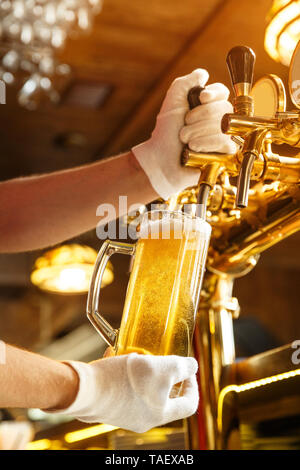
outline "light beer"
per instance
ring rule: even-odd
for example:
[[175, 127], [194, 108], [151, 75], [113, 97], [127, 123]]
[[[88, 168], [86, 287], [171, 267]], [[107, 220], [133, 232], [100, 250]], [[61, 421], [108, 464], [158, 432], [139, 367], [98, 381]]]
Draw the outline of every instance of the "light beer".
[[141, 225], [141, 236], [137, 244], [134, 261], [127, 292], [118, 341], [117, 354], [125, 354], [133, 352], [158, 355], [173, 355], [190, 356], [194, 323], [205, 263], [210, 232], [210, 227], [204, 220], [192, 218], [182, 213], [166, 213], [162, 220], [148, 221]]

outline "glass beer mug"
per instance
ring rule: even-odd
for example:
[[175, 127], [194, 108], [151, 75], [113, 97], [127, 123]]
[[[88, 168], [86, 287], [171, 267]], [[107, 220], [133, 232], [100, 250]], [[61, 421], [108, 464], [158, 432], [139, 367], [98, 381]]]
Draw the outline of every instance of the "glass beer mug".
[[[99, 252], [89, 290], [87, 312], [88, 318], [107, 343], [115, 348], [117, 355], [135, 352], [142, 354], [190, 356], [192, 339], [198, 302], [205, 265], [211, 229], [210, 225], [203, 219], [180, 212], [173, 212], [165, 210], [158, 210], [145, 213], [141, 222], [138, 242], [133, 244], [117, 242], [108, 240], [104, 242]], [[119, 331], [112, 328], [99, 312], [99, 299], [101, 280], [108, 260], [113, 253], [121, 253], [134, 256], [121, 323]]]

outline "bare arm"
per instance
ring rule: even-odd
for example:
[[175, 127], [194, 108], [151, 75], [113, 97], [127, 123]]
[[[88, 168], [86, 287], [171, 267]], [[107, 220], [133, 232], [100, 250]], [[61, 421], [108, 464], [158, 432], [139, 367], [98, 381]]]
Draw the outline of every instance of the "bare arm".
[[[181, 167], [180, 158], [183, 144], [188, 144], [191, 149], [198, 152], [213, 152], [236, 153], [236, 147], [229, 136], [221, 133], [220, 122], [224, 114], [232, 111], [232, 107], [228, 100], [229, 90], [222, 84], [205, 85], [209, 75], [206, 70], [196, 69], [192, 73], [177, 79], [171, 84], [156, 120], [156, 124], [150, 138], [123, 155], [77, 168], [40, 176], [12, 180], [0, 183], [0, 252], [14, 252], [38, 249], [61, 242], [93, 228], [101, 222], [95, 213], [99, 204], [111, 204], [116, 211], [111, 220], [127, 212], [125, 207], [119, 212], [119, 196], [127, 196], [127, 208], [135, 203], [144, 204], [157, 199], [158, 194], [165, 199], [187, 187], [196, 185], [199, 178], [199, 171]], [[201, 93], [201, 101], [206, 106], [199, 106], [188, 112], [187, 93], [194, 86], [206, 87]], [[106, 217], [103, 224], [109, 221]]]
[[157, 199], [157, 195], [151, 185], [146, 175], [139, 165], [133, 154], [130, 152], [125, 154], [85, 166], [44, 175], [14, 179], [0, 183], [0, 252], [17, 252], [37, 249], [55, 244], [78, 235], [95, 227], [101, 221], [96, 215], [96, 209], [100, 204], [109, 203], [115, 207], [117, 216], [124, 215], [119, 213], [119, 196], [128, 196], [127, 206], [136, 203], [145, 204]]
[[78, 391], [79, 379], [77, 374], [74, 369], [66, 364], [41, 356], [37, 354], [22, 350], [9, 345], [5, 345], [5, 361], [0, 362], [0, 408], [16, 407], [23, 408], [62, 409], [68, 407], [74, 400]]
[[[46, 411], [53, 411], [89, 423], [106, 423], [136, 432], [144, 432], [154, 427], [187, 417], [196, 412], [199, 398], [196, 376], [197, 362], [194, 358], [175, 356], [159, 356], [136, 354], [122, 355], [98, 360], [88, 363], [73, 361], [68, 364], [62, 363], [10, 346], [6, 347], [6, 363], [3, 363], [3, 342], [0, 342], [0, 398], [0, 407], [40, 408]], [[184, 381], [181, 397], [170, 398], [170, 391], [175, 384]]]

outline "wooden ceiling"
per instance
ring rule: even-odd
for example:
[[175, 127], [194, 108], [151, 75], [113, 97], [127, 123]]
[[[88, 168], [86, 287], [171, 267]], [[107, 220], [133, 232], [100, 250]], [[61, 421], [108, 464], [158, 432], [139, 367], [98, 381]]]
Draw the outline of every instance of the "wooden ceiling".
[[[112, 154], [128, 148], [149, 135], [165, 92], [173, 79], [198, 67], [208, 68], [211, 81], [221, 81], [229, 85], [229, 78], [225, 61], [228, 50], [234, 45], [247, 44], [257, 52], [255, 75], [259, 77], [268, 72], [276, 73], [286, 80], [287, 69], [271, 60], [263, 49], [265, 18], [272, 2], [268, 0], [258, 2], [229, 0], [211, 0], [207, 2], [200, 0], [163, 0], [142, 1], [133, 0], [125, 4], [120, 0], [105, 0], [102, 12], [96, 18], [91, 33], [68, 41], [66, 47], [59, 55], [59, 59], [73, 67], [71, 86], [101, 84], [111, 86], [111, 93], [101, 107], [95, 109], [68, 105], [63, 94], [61, 103], [56, 106], [44, 106], [34, 112], [21, 109], [15, 101], [16, 88], [8, 89], [7, 105], [0, 107], [2, 157], [0, 161], [1, 179], [21, 175], [54, 170], [75, 165]], [[58, 136], [77, 132], [83, 136], [81, 145], [57, 146]]]
[[[209, 0], [150, 0], [104, 0], [103, 12], [96, 17], [91, 33], [68, 41], [66, 47], [59, 55], [60, 60], [72, 66], [72, 80], [57, 106], [46, 105], [33, 112], [18, 107], [15, 87], [8, 89], [7, 104], [0, 107], [0, 140], [1, 144], [0, 176], [2, 180], [23, 175], [41, 173], [74, 166], [121, 152], [149, 136], [164, 95], [173, 79], [198, 67], [208, 68], [211, 83], [217, 81], [230, 86], [225, 59], [230, 47], [242, 44], [252, 47], [256, 54], [255, 80], [267, 73], [276, 73], [287, 83], [288, 68], [272, 61], [263, 49], [263, 41], [267, 14], [273, 0]], [[299, 283], [300, 260], [297, 256], [300, 237], [296, 235], [266, 253], [253, 273], [237, 283], [235, 295], [239, 293], [244, 315], [255, 315], [283, 344], [300, 337], [300, 326], [298, 317], [297, 282]], [[38, 307], [38, 313], [30, 313], [33, 292], [28, 285], [30, 267], [34, 254], [4, 255], [0, 257], [1, 306], [0, 329], [3, 338], [30, 348], [40, 345], [43, 337], [45, 343], [61, 331], [76, 324], [79, 316], [83, 321], [85, 299], [73, 300], [73, 315], [70, 309], [70, 301], [51, 301], [51, 335], [42, 332], [46, 322], [45, 308]], [[103, 309], [117, 325], [119, 321], [127, 280], [125, 263], [120, 260], [114, 266], [119, 273], [114, 284], [106, 290]], [[110, 93], [100, 107], [75, 106], [68, 104], [67, 95], [74, 87], [83, 93], [95, 85], [108, 86]], [[21, 286], [25, 293], [17, 298], [5, 295], [8, 286]], [[79, 136], [75, 144], [63, 145], [63, 136]], [[85, 239], [97, 246], [94, 232], [86, 235]], [[260, 291], [260, 298], [257, 303], [252, 293]], [[22, 332], [27, 327], [26, 342]], [[285, 315], [285, 327], [280, 321]], [[84, 102], [84, 95], [79, 98]]]

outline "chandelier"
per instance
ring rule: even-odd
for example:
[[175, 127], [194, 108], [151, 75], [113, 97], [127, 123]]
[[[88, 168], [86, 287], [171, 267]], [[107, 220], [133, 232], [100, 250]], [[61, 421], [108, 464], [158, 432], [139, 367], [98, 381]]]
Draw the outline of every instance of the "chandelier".
[[300, 0], [274, 0], [273, 4], [268, 16], [268, 25], [266, 29], [264, 45], [267, 52], [274, 60], [283, 64], [289, 66], [293, 52], [300, 38]]
[[63, 48], [68, 37], [76, 37], [81, 32], [87, 32], [91, 29], [93, 17], [101, 11], [103, 0], [0, 0], [0, 78], [7, 84], [16, 83], [19, 89], [17, 97], [19, 104], [29, 109], [35, 109], [45, 98], [54, 103], [59, 101], [59, 91], [66, 80], [70, 75], [70, 66], [58, 62], [55, 52]]

